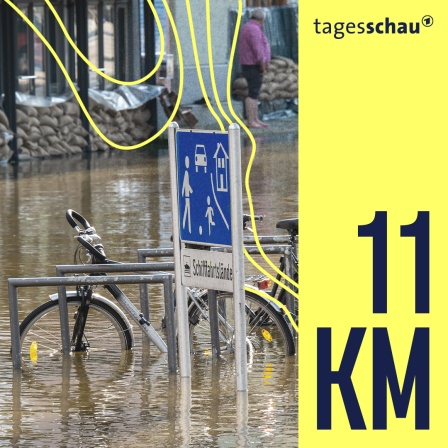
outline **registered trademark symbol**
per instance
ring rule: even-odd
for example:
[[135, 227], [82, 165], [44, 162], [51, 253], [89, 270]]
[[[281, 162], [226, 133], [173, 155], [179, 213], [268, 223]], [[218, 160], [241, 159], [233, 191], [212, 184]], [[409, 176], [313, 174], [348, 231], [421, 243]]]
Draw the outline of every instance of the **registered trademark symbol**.
[[422, 23], [425, 27], [429, 27], [433, 25], [434, 21], [433, 17], [430, 15], [425, 15], [422, 19]]

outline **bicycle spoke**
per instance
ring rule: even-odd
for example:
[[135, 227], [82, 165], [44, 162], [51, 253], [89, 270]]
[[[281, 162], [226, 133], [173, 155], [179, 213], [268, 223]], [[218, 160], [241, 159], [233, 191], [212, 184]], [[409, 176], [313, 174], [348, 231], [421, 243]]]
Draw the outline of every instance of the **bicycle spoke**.
[[[246, 294], [246, 335], [247, 351], [255, 355], [276, 356], [292, 355], [295, 351], [293, 337], [282, 315], [278, 314], [265, 300], [250, 294]], [[205, 296], [202, 301], [194, 302], [190, 307], [190, 323], [190, 336], [193, 353], [211, 351], [211, 344], [210, 327], [208, 315], [208, 304]], [[219, 336], [222, 343], [220, 350], [222, 354], [234, 353], [234, 312], [233, 295], [229, 293], [220, 293], [217, 303], [219, 327]], [[201, 310], [196, 305], [200, 304]]]

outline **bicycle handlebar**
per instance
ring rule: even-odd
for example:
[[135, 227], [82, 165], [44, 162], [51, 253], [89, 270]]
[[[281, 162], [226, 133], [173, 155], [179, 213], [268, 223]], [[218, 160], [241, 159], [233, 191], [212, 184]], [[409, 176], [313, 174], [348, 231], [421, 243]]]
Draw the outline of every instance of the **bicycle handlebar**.
[[98, 245], [94, 246], [89, 243], [86, 239], [86, 235], [82, 236], [80, 236], [76, 237], [79, 243], [83, 245], [97, 260], [102, 261], [106, 260], [106, 256], [103, 249], [102, 245]]
[[77, 222], [81, 224], [84, 228], [84, 230], [86, 230], [92, 226], [89, 223], [82, 215], [71, 209], [66, 210], [66, 218], [68, 222], [73, 228], [79, 232], [80, 228], [77, 223]]
[[[101, 239], [96, 233], [95, 228], [91, 226], [89, 222], [79, 213], [69, 208], [66, 212], [66, 218], [68, 222], [78, 233], [77, 240], [81, 244], [89, 251], [91, 255], [99, 261], [106, 261], [106, 256], [102, 244], [93, 244], [95, 239], [99, 242]], [[251, 221], [251, 216], [247, 214], [243, 214], [243, 229], [247, 229], [246, 223]], [[259, 215], [254, 215], [254, 220], [261, 221], [263, 220], [263, 216]], [[79, 227], [78, 222], [83, 228]]]
[[[66, 211], [66, 218], [69, 224], [78, 232], [78, 236], [76, 238], [80, 244], [81, 244], [89, 251], [91, 255], [99, 261], [103, 261], [107, 259], [106, 258], [102, 244], [99, 244], [100, 238], [96, 233], [96, 231], [82, 215], [75, 211], [71, 209]], [[81, 229], [78, 225], [78, 223], [82, 225], [84, 229]], [[96, 242], [94, 241], [97, 240], [98, 244], [90, 244]]]

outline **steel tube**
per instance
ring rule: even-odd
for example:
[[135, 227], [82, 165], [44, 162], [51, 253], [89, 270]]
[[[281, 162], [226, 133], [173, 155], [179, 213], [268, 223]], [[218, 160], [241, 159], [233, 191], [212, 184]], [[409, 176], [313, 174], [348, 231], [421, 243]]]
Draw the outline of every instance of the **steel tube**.
[[240, 127], [236, 124], [229, 125], [229, 149], [231, 188], [231, 207], [233, 272], [234, 272], [233, 282], [234, 298], [235, 336], [236, 383], [236, 387], [237, 391], [247, 391], [247, 364], [246, 341], [245, 302], [245, 297], [244, 286], [245, 280], [244, 269], [242, 201], [241, 160], [240, 135]]
[[217, 294], [216, 290], [208, 290], [209, 317], [210, 321], [211, 341], [212, 347], [212, 351], [216, 356], [220, 356], [220, 350], [219, 327], [218, 315], [217, 300]]
[[[106, 264], [96, 265], [65, 265], [57, 266], [57, 271], [62, 274], [69, 273], [80, 273], [117, 272], [142, 271], [172, 271], [174, 268], [174, 262], [148, 263], [137, 263]], [[140, 305], [141, 311], [146, 319], [150, 321], [150, 316], [147, 284], [145, 283], [140, 284]]]
[[177, 165], [176, 142], [176, 132], [178, 128], [178, 124], [173, 122], [169, 125], [168, 132], [168, 141], [170, 160], [170, 172], [172, 213], [173, 221], [173, 251], [174, 257], [175, 277], [176, 307], [178, 331], [178, 346], [180, 374], [182, 378], [191, 377], [191, 368], [188, 313], [186, 287], [182, 285], [181, 278], [181, 254], [179, 224], [179, 207], [177, 193]]
[[172, 257], [174, 254], [174, 248], [159, 248], [155, 249], [139, 249], [137, 250], [138, 254], [138, 256], [143, 258], [154, 257], [163, 257], [168, 256]]
[[[138, 256], [139, 261], [143, 262], [146, 258], [157, 257], [170, 257], [174, 255], [174, 248], [161, 248], [157, 249], [137, 249]], [[284, 251], [284, 248], [289, 246], [289, 236], [259, 236], [258, 238], [261, 245], [268, 245], [274, 248], [270, 250], [275, 250], [275, 248], [280, 248], [280, 250]], [[246, 249], [252, 250], [256, 249], [256, 246], [252, 247], [250, 246], [255, 244], [255, 240], [253, 236], [245, 236], [243, 241]], [[224, 247], [216, 247], [212, 246], [210, 250], [224, 250], [228, 249]], [[264, 252], [266, 247], [263, 247]]]
[[9, 298], [10, 320], [11, 342], [12, 353], [12, 357], [13, 369], [21, 368], [20, 341], [20, 328], [18, 311], [17, 288], [10, 283], [8, 287], [9, 291]]
[[[158, 271], [171, 270], [173, 262], [157, 263], [142, 263], [137, 263], [108, 264], [92, 265], [62, 265], [56, 266], [56, 272], [58, 276], [70, 273], [74, 274], [79, 273], [118, 272], [141, 271]], [[58, 290], [60, 301], [61, 328], [63, 347], [63, 352], [67, 354], [70, 350], [68, 323], [68, 316], [67, 312], [61, 309], [61, 306], [65, 308], [66, 299], [62, 298]], [[140, 305], [141, 311], [146, 319], [150, 320], [148, 293], [147, 283], [142, 283], [140, 286]], [[66, 338], [69, 338], [66, 344]]]
[[[148, 296], [148, 288], [147, 284], [140, 284], [139, 286], [140, 298], [140, 302], [141, 310], [145, 318], [148, 320], [150, 319], [149, 301]], [[144, 257], [142, 257], [138, 252], [137, 255], [138, 263], [144, 263], [145, 261]]]
[[[260, 244], [288, 244], [290, 239], [289, 240], [289, 236], [285, 235], [280, 235], [276, 236], [258, 236], [258, 241], [259, 239]], [[243, 237], [244, 244], [255, 244], [255, 239], [252, 235], [248, 235]]]
[[[100, 276], [57, 277], [29, 278], [12, 278], [8, 279], [10, 319], [11, 341], [13, 368], [21, 369], [20, 338], [20, 327], [18, 313], [18, 304], [17, 287], [55, 286], [60, 287], [82, 285], [130, 284], [149, 283], [161, 283], [168, 282], [172, 283], [172, 274], [162, 274], [142, 275], [112, 276]], [[172, 327], [169, 331], [175, 331]], [[85, 269], [89, 266], [83, 266]]]
[[[270, 246], [263, 246], [263, 249], [264, 253], [269, 254], [281, 254], [290, 246], [284, 245], [274, 245]], [[245, 248], [249, 254], [253, 255], [260, 254], [260, 253], [259, 249], [255, 246], [244, 246], [244, 250]], [[212, 252], [213, 251], [222, 252], [230, 252], [232, 251], [230, 247], [211, 247]]]
[[159, 283], [163, 283], [164, 278], [170, 274], [158, 274], [154, 275], [138, 275], [116, 276], [88, 276], [66, 277], [58, 277], [12, 278], [8, 279], [9, 284], [18, 287], [53, 286], [66, 286], [85, 285], [89, 284], [94, 285], [117, 284]]
[[173, 295], [172, 280], [171, 275], [170, 278], [165, 279], [163, 283], [164, 290], [165, 312], [165, 316], [167, 332], [167, 346], [169, 347], [168, 354], [168, 364], [170, 372], [176, 372], [177, 356], [176, 357], [177, 351], [175, 314]]
[[173, 262], [166, 262], [156, 263], [150, 262], [152, 263], [133, 263], [113, 264], [79, 265], [59, 265], [55, 267], [61, 274], [72, 273], [76, 274], [81, 273], [108, 273], [138, 271], [167, 271], [172, 270]]
[[70, 337], [68, 317], [67, 297], [66, 292], [66, 287], [61, 285], [58, 289], [58, 297], [59, 311], [61, 331], [62, 351], [65, 355], [70, 353]]

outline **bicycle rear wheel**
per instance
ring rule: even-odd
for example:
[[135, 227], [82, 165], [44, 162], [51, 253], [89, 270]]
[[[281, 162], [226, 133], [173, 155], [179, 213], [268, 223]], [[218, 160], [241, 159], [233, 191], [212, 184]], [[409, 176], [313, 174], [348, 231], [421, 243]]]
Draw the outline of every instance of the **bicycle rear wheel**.
[[[247, 351], [255, 356], [290, 356], [295, 354], [294, 338], [284, 317], [268, 302], [254, 293], [245, 292], [246, 330]], [[206, 294], [196, 298], [199, 306], [192, 302], [189, 307], [190, 335], [191, 350], [195, 353], [211, 350], [210, 326], [208, 318], [208, 298]], [[222, 354], [234, 352], [234, 318], [233, 293], [219, 292], [217, 296], [218, 317], [219, 323], [220, 349]]]
[[[83, 340], [89, 348], [89, 353], [104, 352], [115, 353], [132, 348], [133, 342], [132, 330], [128, 320], [103, 299], [92, 298], [91, 301], [84, 333]], [[61, 353], [62, 349], [61, 332], [58, 301], [50, 301], [41, 305], [29, 314], [20, 325], [21, 351], [23, 359], [30, 358], [30, 348], [33, 343], [37, 343], [37, 362], [41, 363]], [[75, 317], [81, 302], [80, 297], [67, 297], [70, 336], [72, 336]]]

